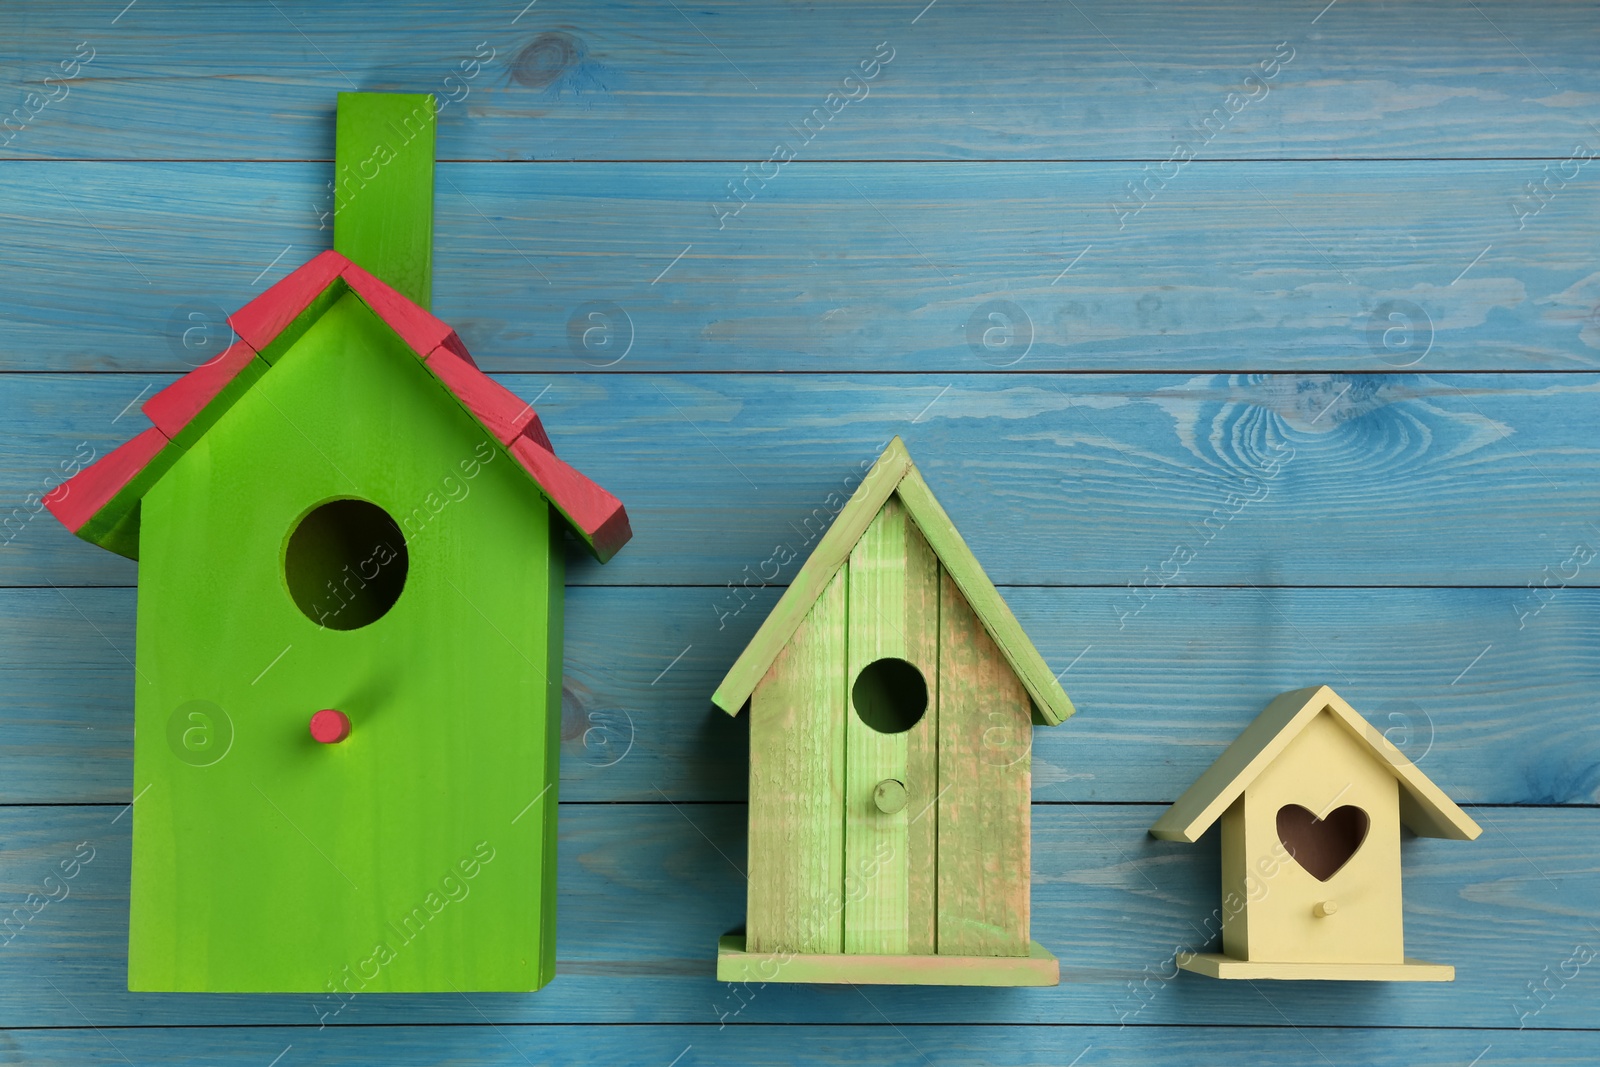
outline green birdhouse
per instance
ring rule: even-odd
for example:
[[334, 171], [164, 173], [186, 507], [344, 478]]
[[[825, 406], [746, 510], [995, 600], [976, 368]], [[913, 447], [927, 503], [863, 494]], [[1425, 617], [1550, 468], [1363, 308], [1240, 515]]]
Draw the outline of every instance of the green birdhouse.
[[50, 508], [78, 536], [139, 561], [128, 988], [158, 991], [312, 991], [330, 1015], [354, 992], [535, 990], [553, 977], [564, 535], [572, 532], [603, 562], [631, 536], [622, 504], [557, 457], [532, 406], [481, 373], [453, 329], [426, 311], [431, 224], [432, 98], [350, 94], [340, 100], [339, 159], [366, 158], [378, 143], [389, 155], [374, 177], [338, 188], [335, 243], [229, 317], [238, 342], [146, 401], [152, 426], [51, 493]]
[[1029, 938], [1031, 726], [1058, 724], [1073, 712], [1071, 703], [895, 438], [850, 498], [712, 698], [729, 715], [750, 708], [749, 853], [747, 930], [721, 940], [717, 973], [722, 980], [973, 985], [1055, 985], [1057, 958]]

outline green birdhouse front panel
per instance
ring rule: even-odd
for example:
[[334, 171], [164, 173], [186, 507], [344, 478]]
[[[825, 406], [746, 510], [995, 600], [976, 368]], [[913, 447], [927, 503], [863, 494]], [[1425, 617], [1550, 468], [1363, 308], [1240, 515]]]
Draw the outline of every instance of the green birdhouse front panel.
[[[557, 778], [562, 556], [552, 548], [549, 507], [465, 410], [440, 402], [428, 371], [357, 298], [346, 293], [142, 498], [134, 789], [152, 786], [134, 808], [135, 868], [131, 902], [130, 988], [282, 989], [317, 977], [349, 967], [374, 989], [536, 988], [548, 980], [553, 941], [538, 893], [555, 837], [551, 795], [514, 825], [510, 820]], [[167, 743], [197, 707], [232, 737], [227, 754]], [[308, 715], [326, 707], [349, 716], [352, 733], [340, 744], [320, 744], [307, 730]], [[435, 516], [428, 497], [449, 502]]]
[[554, 975], [556, 826], [562, 646], [563, 533], [571, 529], [603, 562], [630, 537], [626, 514], [617, 500], [557, 457], [532, 407], [482, 374], [448, 325], [333, 250], [305, 264], [230, 318], [240, 342], [153, 397], [143, 407], [155, 425], [52, 493], [51, 510], [79, 536], [139, 560], [129, 987], [134, 990], [367, 992], [538, 989]]
[[1056, 959], [1029, 939], [1030, 742], [1033, 722], [1053, 724], [1070, 714], [1072, 706], [924, 484], [897, 438], [857, 490], [713, 699], [732, 714], [749, 702], [751, 733], [749, 891], [746, 934], [723, 939], [718, 973], [727, 980], [881, 982], [964, 984], [1054, 984]]

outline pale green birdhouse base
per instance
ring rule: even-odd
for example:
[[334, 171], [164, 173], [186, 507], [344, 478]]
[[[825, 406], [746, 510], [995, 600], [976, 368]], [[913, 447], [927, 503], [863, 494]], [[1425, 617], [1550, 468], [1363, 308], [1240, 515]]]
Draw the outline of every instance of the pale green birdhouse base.
[[979, 986], [1056, 986], [1059, 982], [1059, 962], [1053, 954], [1035, 942], [1030, 942], [1028, 956], [893, 955], [889, 954], [796, 954], [781, 952], [748, 952], [744, 935], [726, 935], [719, 939], [717, 973], [718, 981], [849, 984]]
[[1454, 981], [1454, 966], [1407, 958], [1401, 963], [1295, 962], [1247, 961], [1216, 953], [1194, 954], [1178, 963], [1181, 969], [1215, 978], [1228, 979], [1381, 981], [1445, 982]]

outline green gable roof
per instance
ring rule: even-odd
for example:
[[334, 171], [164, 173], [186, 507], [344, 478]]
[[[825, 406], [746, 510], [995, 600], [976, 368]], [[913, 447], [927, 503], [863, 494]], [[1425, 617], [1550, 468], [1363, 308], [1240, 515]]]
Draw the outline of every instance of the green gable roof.
[[712, 702], [731, 715], [737, 715], [770, 667], [890, 496], [896, 494], [1033, 701], [1035, 721], [1041, 725], [1056, 725], [1074, 713], [1074, 706], [916, 469], [900, 437], [895, 437], [871, 468], [713, 695]]

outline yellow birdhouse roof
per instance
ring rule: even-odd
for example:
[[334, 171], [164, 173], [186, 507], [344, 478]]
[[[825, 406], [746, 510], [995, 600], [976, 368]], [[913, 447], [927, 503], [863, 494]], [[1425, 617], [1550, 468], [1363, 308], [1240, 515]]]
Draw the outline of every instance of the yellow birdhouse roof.
[[896, 435], [871, 468], [714, 693], [713, 703], [731, 715], [738, 714], [781, 650], [788, 643], [825, 587], [848, 559], [851, 551], [891, 495], [897, 495], [927, 542], [1032, 700], [1035, 724], [1054, 726], [1075, 712], [1071, 702], [913, 464], [902, 440]]
[[1476, 839], [1482, 829], [1388, 740], [1332, 689], [1323, 685], [1286, 692], [1275, 698], [1149, 830], [1155, 838], [1195, 842], [1285, 748], [1314, 717], [1326, 710], [1400, 781], [1400, 820], [1418, 835], [1463, 840]]

